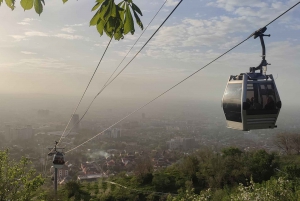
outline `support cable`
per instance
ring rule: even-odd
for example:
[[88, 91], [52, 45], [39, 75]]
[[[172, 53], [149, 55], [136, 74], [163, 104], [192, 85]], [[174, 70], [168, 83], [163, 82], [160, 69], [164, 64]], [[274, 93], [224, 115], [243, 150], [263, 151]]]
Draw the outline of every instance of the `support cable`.
[[114, 71], [101, 89], [98, 95], [102, 92], [101, 90], [103, 90], [103, 88], [104, 88], [108, 85], [110, 84], [107, 84], [111, 78], [123, 62], [127, 57], [131, 51], [137, 43], [148, 28], [149, 26], [156, 17], [161, 10], [164, 6], [168, 0], [165, 0], [165, 1], [161, 7], [159, 9], [151, 20], [143, 31], [135, 42], [125, 56]]
[[267, 27], [268, 26], [281, 17], [295, 7], [300, 3], [300, 1], [298, 2], [291, 7], [280, 15], [274, 19], [266, 25], [264, 26]]
[[[61, 136], [60, 137], [60, 138], [57, 144], [59, 144], [63, 137], [70, 123], [78, 108], [82, 101], [85, 94], [86, 94], [88, 87], [89, 89], [90, 84], [96, 73], [102, 61], [105, 54], [106, 54], [107, 50], [111, 43], [113, 36], [112, 36], [108, 44], [107, 45], [105, 50], [103, 54], [102, 55], [101, 59], [100, 59], [92, 76], [90, 79], [88, 84], [82, 96], [73, 113], [70, 119]], [[50, 151], [51, 153], [54, 149], [51, 151]]]
[[137, 56], [144, 48], [150, 41], [154, 36], [160, 29], [173, 13], [182, 2], [184, 0], [180, 0], [182, 1], [179, 1], [175, 8], [172, 11], [163, 22], [157, 29], [144, 45], [142, 47], [134, 56], [121, 70], [106, 86], [107, 86], [113, 82], [128, 66]]
[[164, 195], [168, 195], [177, 196], [178, 194], [171, 193], [167, 193], [154, 191], [145, 191], [137, 189], [127, 187], [127, 186], [122, 185], [115, 182], [109, 181], [103, 181], [104, 183], [108, 183], [121, 187], [125, 189], [127, 189], [131, 191], [139, 192], [147, 194], [153, 194]]
[[77, 122], [69, 131], [64, 137], [66, 137], [70, 134], [72, 129], [78, 124], [79, 124], [89, 110], [91, 106], [97, 97], [102, 93], [104, 89], [114, 81], [125, 69], [136, 57], [143, 49], [149, 42], [154, 36], [162, 26], [172, 14], [183, 0], [182, 0], [179, 3], [168, 16], [159, 27], [152, 35], [148, 40], [142, 47], [135, 55], [112, 80], [110, 80], [120, 66], [126, 58], [130, 52], [137, 43], [146, 30], [166, 3], [168, 1], [166, 0], [154, 16], [150, 22], [139, 37], [123, 59], [114, 71], [106, 82], [98, 93], [93, 99], [89, 105], [87, 109], [82, 116]]
[[[70, 152], [76, 149], [90, 141], [103, 133], [111, 128], [117, 124], [121, 122], [133, 114], [142, 109], [156, 100], [168, 92], [182, 83], [196, 74], [211, 64], [225, 55], [240, 45], [245, 42], [252, 37], [255, 33], [256, 32], [253, 33], [241, 42], [236, 45], [211, 61], [196, 71], [179, 82], [156, 97], [137, 109], [132, 112], [124, 117], [101, 132], [89, 139], [75, 147], [67, 151], [66, 153]], [[271, 24], [281, 17], [289, 11], [300, 3], [300, 1], [293, 6], [277, 17], [266, 25], [265, 27]], [[175, 10], [178, 6], [182, 1], [183, 0], [181, 0], [175, 8]], [[126, 68], [128, 65], [133, 59], [125, 66]], [[172, 13], [174, 11], [173, 9]], [[149, 41], [148, 39], [147, 43]], [[145, 46], [144, 44], [143, 48]], [[114, 80], [113, 78], [112, 82]], [[117, 76], [119, 75], [118, 73]]]

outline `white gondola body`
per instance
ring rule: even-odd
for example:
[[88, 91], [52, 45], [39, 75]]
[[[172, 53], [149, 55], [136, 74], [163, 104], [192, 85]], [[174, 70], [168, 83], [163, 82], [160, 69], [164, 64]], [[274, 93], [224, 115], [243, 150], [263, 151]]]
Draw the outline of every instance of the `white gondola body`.
[[[271, 129], [277, 127], [276, 123], [281, 107], [281, 103], [279, 95], [272, 75], [265, 76], [260, 74], [257, 78], [257, 74], [253, 73], [243, 74], [236, 76], [230, 76], [230, 77], [225, 90], [222, 101], [223, 110], [226, 118], [228, 128], [246, 131], [257, 129]], [[255, 77], [255, 79], [251, 78]]]

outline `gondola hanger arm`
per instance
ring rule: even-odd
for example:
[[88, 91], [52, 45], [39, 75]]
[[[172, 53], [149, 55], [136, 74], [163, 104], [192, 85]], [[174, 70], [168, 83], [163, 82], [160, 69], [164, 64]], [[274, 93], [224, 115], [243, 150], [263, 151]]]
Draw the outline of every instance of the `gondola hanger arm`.
[[256, 70], [260, 70], [260, 73], [263, 73], [263, 68], [261, 67], [269, 65], [266, 60], [265, 57], [266, 59], [266, 50], [264, 40], [264, 38], [262, 37], [266, 36], [270, 37], [272, 35], [268, 34], [264, 34], [264, 33], [267, 29], [267, 27], [262, 27], [264, 28], [261, 28], [253, 33], [254, 38], [255, 40], [258, 36], [260, 39], [262, 50], [262, 60], [260, 64], [256, 67], [250, 67], [250, 73], [255, 73]]

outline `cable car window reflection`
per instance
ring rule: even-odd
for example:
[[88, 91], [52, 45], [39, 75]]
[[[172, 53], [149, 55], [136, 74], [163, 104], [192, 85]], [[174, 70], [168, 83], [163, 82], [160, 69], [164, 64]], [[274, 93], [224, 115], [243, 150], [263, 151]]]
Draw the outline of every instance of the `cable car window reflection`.
[[275, 94], [274, 85], [269, 83], [248, 83], [247, 86], [247, 93], [246, 102], [250, 104], [250, 107], [248, 111], [247, 109], [247, 114], [254, 114], [252, 115], [259, 114], [273, 114], [277, 113], [276, 102], [276, 98]]
[[262, 109], [262, 98], [261, 98], [259, 89], [258, 84], [254, 83], [253, 84], [251, 83], [252, 84], [247, 84], [247, 97], [246, 102], [250, 103], [250, 110], [258, 110]]
[[223, 99], [223, 108], [225, 115], [226, 119], [230, 121], [242, 122], [241, 113], [241, 100], [242, 88], [242, 84], [240, 83], [231, 83], [233, 84], [228, 84]]

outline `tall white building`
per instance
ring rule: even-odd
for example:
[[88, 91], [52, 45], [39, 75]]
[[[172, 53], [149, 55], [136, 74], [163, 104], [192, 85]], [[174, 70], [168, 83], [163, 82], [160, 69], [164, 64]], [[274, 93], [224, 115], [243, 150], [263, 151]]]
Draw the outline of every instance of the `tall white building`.
[[109, 130], [105, 131], [105, 136], [109, 137], [110, 138], [117, 138], [121, 137], [121, 129], [117, 128], [113, 128], [111, 129], [107, 129]]
[[121, 137], [121, 129], [115, 128], [113, 128], [111, 134], [111, 138], [117, 138]]

